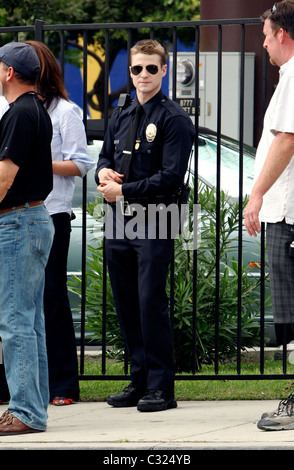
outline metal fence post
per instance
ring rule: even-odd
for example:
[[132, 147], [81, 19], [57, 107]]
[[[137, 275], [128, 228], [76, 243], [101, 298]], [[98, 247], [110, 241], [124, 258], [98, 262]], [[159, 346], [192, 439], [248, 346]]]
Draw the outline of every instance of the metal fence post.
[[38, 41], [43, 42], [44, 40], [44, 34], [43, 25], [46, 23], [42, 20], [35, 20], [35, 24], [34, 35], [35, 40]]

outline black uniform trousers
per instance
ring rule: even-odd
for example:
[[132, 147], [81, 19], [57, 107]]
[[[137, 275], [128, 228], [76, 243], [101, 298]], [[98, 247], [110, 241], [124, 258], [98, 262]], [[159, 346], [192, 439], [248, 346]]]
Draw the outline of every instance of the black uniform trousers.
[[[117, 314], [122, 332], [130, 358], [130, 366], [131, 382], [134, 387], [145, 390], [154, 389], [174, 392], [174, 360], [172, 327], [169, 315], [168, 302], [166, 291], [166, 281], [173, 251], [173, 240], [161, 239], [131, 239], [126, 236], [122, 239], [105, 238], [105, 248], [110, 279], [112, 287]], [[125, 221], [129, 221], [126, 216]]]

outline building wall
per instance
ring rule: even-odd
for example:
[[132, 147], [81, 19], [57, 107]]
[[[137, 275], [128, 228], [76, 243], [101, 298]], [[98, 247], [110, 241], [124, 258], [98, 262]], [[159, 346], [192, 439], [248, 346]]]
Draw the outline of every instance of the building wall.
[[[271, 6], [267, 0], [201, 0], [200, 14], [201, 20], [235, 19], [244, 18], [259, 18], [261, 14]], [[264, 51], [262, 46], [263, 42], [262, 24], [247, 26], [245, 36], [245, 52], [255, 52], [255, 61], [254, 114], [254, 145], [256, 146], [260, 138], [263, 120], [262, 97], [263, 55]], [[240, 51], [241, 41], [241, 29], [239, 25], [223, 27], [222, 44], [222, 50], [229, 52]], [[201, 51], [218, 51], [218, 27], [201, 27], [200, 38], [200, 47]], [[278, 80], [278, 68], [269, 65], [267, 69], [267, 85], [266, 104], [270, 99]]]

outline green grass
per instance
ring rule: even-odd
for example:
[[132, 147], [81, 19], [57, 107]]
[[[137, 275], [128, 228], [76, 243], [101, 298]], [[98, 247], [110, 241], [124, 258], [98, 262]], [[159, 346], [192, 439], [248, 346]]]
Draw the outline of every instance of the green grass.
[[[294, 383], [290, 378], [285, 380], [275, 379], [270, 380], [266, 379], [260, 380], [244, 380], [240, 379], [236, 380], [176, 380], [175, 387], [175, 391], [176, 399], [180, 401], [191, 400], [272, 400], [279, 400], [288, 396]], [[110, 393], [116, 393], [122, 390], [129, 382], [129, 380], [80, 380], [81, 398], [84, 401], [105, 401], [107, 397]], [[275, 374], [282, 374], [282, 361], [266, 360], [264, 366], [264, 375]], [[101, 365], [99, 360], [85, 363], [84, 375], [101, 375]], [[112, 360], [108, 360], [106, 371], [107, 375], [120, 375], [124, 373], [122, 364]], [[247, 374], [260, 374], [259, 368], [259, 364], [245, 364], [241, 365], [241, 376]], [[218, 375], [237, 375], [235, 364], [220, 365]], [[203, 366], [198, 375], [215, 375], [214, 366]], [[294, 374], [294, 365], [287, 363], [287, 373]]]

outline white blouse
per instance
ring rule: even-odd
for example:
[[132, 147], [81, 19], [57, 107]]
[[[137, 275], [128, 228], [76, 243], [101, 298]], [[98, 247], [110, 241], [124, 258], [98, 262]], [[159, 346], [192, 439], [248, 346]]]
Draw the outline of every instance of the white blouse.
[[[64, 161], [71, 160], [78, 166], [82, 178], [95, 164], [94, 160], [88, 155], [86, 134], [84, 124], [82, 120], [80, 110], [77, 105], [73, 103], [60, 98], [55, 98], [52, 102], [48, 110], [52, 122], [53, 130], [53, 135], [51, 144], [52, 158], [53, 161]], [[71, 213], [71, 205], [75, 187], [75, 176], [61, 176], [53, 174], [53, 189], [46, 199], [45, 204], [49, 213], [51, 214], [63, 212]]]

